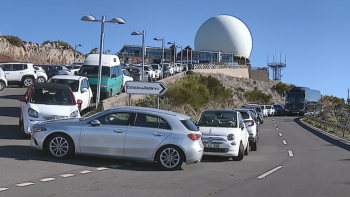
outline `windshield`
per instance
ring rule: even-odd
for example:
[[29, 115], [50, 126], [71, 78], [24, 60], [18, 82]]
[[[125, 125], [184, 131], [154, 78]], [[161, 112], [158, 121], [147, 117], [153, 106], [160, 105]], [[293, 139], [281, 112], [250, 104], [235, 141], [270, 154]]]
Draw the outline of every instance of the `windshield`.
[[69, 86], [72, 90], [74, 92], [78, 92], [79, 86], [79, 82], [78, 80], [62, 79], [50, 79], [50, 81], [48, 82], [52, 83], [56, 83], [63, 84]]
[[158, 65], [151, 65], [153, 69], [157, 70], [158, 69]]
[[289, 93], [287, 96], [286, 100], [286, 104], [297, 104], [304, 103], [304, 94], [299, 92], [292, 92], [294, 93]]
[[[82, 76], [93, 77], [98, 77], [98, 66], [84, 65], [79, 69], [78, 74], [78, 75]], [[110, 67], [104, 66], [102, 66], [102, 72], [101, 76], [104, 77], [110, 77]]]
[[281, 108], [280, 105], [274, 105], [275, 110], [277, 107], [277, 109]]
[[220, 127], [237, 127], [237, 112], [216, 112], [210, 111], [208, 112], [203, 112], [200, 117], [197, 123], [198, 126]]
[[42, 88], [37, 88], [33, 89], [32, 95], [29, 102], [32, 103], [38, 104], [55, 105], [75, 105], [75, 102], [72, 94], [68, 89], [52, 88], [44, 87]]
[[266, 106], [267, 109], [271, 109], [271, 106], [269, 105]]

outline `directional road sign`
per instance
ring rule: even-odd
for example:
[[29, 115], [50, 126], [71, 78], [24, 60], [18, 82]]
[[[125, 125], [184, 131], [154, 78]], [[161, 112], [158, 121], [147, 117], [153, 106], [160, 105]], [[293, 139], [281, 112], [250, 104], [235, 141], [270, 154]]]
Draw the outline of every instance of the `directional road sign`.
[[147, 82], [133, 81], [129, 81], [127, 82], [126, 83], [126, 93], [129, 94], [139, 94], [152, 95], [156, 95], [160, 96], [164, 94], [168, 89], [162, 82]]

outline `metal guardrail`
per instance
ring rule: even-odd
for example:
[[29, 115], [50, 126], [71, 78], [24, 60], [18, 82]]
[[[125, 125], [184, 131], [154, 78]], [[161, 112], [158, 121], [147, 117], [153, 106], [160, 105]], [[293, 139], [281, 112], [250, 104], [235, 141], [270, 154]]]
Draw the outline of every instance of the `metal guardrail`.
[[234, 69], [241, 68], [247, 68], [247, 66], [243, 65], [238, 65], [238, 66], [223, 64], [223, 65], [207, 64], [194, 64], [194, 69], [217, 69], [230, 68]]
[[339, 133], [343, 137], [345, 137], [345, 133], [347, 132], [349, 136], [350, 134], [350, 127], [346, 125], [344, 125], [333, 123], [318, 119], [314, 117], [308, 116], [304, 116], [304, 118], [302, 119], [310, 120], [314, 122], [314, 126], [318, 127], [317, 122], [321, 128], [328, 132], [328, 128], [332, 128], [333, 129], [332, 132], [334, 133], [338, 133], [337, 131], [339, 131]]

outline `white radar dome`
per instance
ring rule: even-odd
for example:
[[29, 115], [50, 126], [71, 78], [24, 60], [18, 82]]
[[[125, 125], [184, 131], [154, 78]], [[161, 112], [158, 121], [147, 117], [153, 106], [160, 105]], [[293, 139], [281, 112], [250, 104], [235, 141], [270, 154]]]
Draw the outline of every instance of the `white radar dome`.
[[236, 56], [240, 56], [244, 57], [249, 58], [252, 48], [252, 39], [251, 34], [247, 26], [240, 20], [232, 16], [226, 15], [220, 15], [211, 18], [206, 21], [202, 24], [197, 32], [194, 45], [196, 50], [201, 51], [220, 51], [226, 53], [232, 53]]

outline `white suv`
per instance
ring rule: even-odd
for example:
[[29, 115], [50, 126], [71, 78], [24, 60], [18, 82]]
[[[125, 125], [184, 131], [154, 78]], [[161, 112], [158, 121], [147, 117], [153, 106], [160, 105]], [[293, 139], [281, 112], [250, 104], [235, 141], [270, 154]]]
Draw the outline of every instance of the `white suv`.
[[2, 91], [7, 85], [7, 80], [5, 75], [2, 69], [0, 67], [0, 91]]
[[14, 62], [7, 62], [5, 63], [0, 63], [0, 69], [1, 67], [4, 72], [9, 85], [14, 84], [16, 85], [28, 87], [37, 80], [37, 75], [32, 63]]

